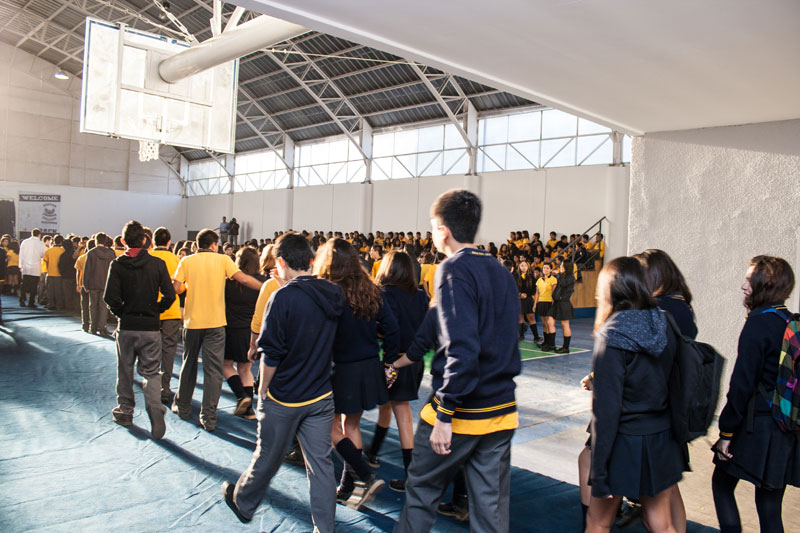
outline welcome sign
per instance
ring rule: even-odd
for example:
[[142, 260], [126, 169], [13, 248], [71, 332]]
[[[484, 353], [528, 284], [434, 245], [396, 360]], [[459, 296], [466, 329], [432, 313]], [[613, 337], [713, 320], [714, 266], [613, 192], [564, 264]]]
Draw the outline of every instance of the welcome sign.
[[29, 232], [38, 227], [44, 234], [54, 234], [59, 232], [61, 195], [45, 194], [19, 194], [19, 201], [18, 226], [20, 232]]

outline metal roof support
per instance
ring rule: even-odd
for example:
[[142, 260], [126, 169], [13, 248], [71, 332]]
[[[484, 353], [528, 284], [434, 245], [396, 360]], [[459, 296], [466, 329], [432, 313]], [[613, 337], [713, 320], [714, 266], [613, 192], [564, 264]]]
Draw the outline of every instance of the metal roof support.
[[[467, 174], [475, 174], [474, 162], [477, 158], [477, 147], [462, 124], [457, 115], [468, 110], [469, 101], [463, 91], [450, 74], [431, 72], [432, 68], [412, 62], [411, 67], [417, 74], [440, 105], [465, 142], [470, 158], [470, 167]], [[455, 92], [456, 96], [449, 95], [447, 90], [448, 86]], [[439, 89], [434, 85], [434, 81], [441, 82]], [[450, 102], [456, 103], [455, 110], [450, 107]]]
[[[354, 133], [364, 118], [346, 96], [314, 62], [310, 57], [294, 45], [291, 45], [291, 49], [302, 58], [303, 62], [292, 62], [291, 66], [270, 52], [264, 54], [277, 64], [299, 85], [305, 88], [308, 93], [325, 112], [330, 116], [333, 121], [360, 152], [366, 166], [371, 163], [369, 155], [361, 148], [359, 140], [355, 137]], [[303, 66], [301, 74], [297, 74], [293, 67]], [[343, 120], [353, 120], [353, 124], [349, 127], [344, 124]]]
[[[237, 114], [246, 122], [254, 132], [258, 138], [262, 140], [270, 150], [274, 152], [283, 162], [288, 169], [293, 169], [294, 166], [293, 149], [291, 157], [287, 157], [286, 150], [281, 151], [276, 144], [267, 139], [262, 130], [263, 126], [270, 123], [275, 129], [266, 133], [280, 133], [284, 140], [289, 136], [275, 121], [266, 109], [252, 98], [248, 91], [240, 86], [239, 91], [251, 105], [244, 112], [237, 110]], [[261, 115], [252, 119], [245, 114], [254, 106], [261, 114]], [[260, 127], [255, 124], [252, 120], [264, 120]], [[290, 172], [293, 176], [293, 170]]]

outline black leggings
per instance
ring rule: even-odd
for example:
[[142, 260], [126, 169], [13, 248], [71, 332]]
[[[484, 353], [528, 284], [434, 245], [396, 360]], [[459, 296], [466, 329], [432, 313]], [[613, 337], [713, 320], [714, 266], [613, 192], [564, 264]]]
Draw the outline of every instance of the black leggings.
[[[741, 533], [742, 529], [738, 509], [734, 495], [735, 489], [739, 479], [730, 475], [719, 467], [716, 467], [712, 477], [712, 491], [721, 533]], [[784, 533], [782, 518], [782, 500], [785, 489], [772, 490], [756, 487], [755, 492], [755, 501], [760, 523], [760, 529], [762, 533]]]

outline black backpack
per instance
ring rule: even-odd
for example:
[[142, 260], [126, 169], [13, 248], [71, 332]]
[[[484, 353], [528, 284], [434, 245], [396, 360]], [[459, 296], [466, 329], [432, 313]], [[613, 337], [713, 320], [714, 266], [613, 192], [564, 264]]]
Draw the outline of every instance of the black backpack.
[[677, 348], [669, 384], [671, 424], [674, 436], [681, 443], [687, 443], [706, 434], [715, 414], [719, 397], [721, 381], [725, 360], [711, 345], [696, 341], [689, 337], [682, 335], [678, 326], [670, 314], [665, 312], [668, 323], [677, 338]]

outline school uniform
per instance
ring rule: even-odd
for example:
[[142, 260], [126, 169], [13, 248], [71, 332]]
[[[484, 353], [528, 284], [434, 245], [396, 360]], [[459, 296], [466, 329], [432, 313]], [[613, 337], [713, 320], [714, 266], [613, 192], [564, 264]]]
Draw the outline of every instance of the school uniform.
[[60, 257], [64, 252], [64, 247], [55, 245], [47, 249], [43, 257], [43, 261], [47, 271], [47, 300], [49, 309], [59, 310], [63, 308], [64, 304], [61, 273], [58, 264]]
[[674, 319], [682, 334], [691, 338], [695, 339], [698, 333], [698, 329], [694, 318], [694, 314], [691, 307], [687, 303], [683, 296], [677, 293], [672, 293], [659, 296], [657, 299], [659, 307], [670, 314]]
[[[531, 272], [524, 274], [520, 274], [515, 277], [520, 295], [520, 300], [521, 314], [525, 315], [533, 313], [533, 304], [536, 292], [536, 282]], [[526, 294], [526, 298], [522, 298], [522, 294]]]
[[[169, 308], [160, 315], [161, 353], [161, 362], [162, 382], [161, 397], [162, 403], [168, 404], [172, 398], [171, 383], [178, 341], [180, 337], [181, 325], [180, 298], [176, 298]], [[164, 262], [171, 279], [176, 272], [179, 261], [177, 256], [164, 247], [157, 247], [149, 253]], [[185, 293], [181, 295], [185, 297]]]
[[[250, 344], [250, 334], [253, 315], [260, 291], [247, 287], [232, 279], [227, 279], [225, 287], [225, 310], [226, 318], [224, 359], [240, 363], [249, 363], [247, 356]], [[267, 280], [264, 276], [256, 274], [252, 276], [262, 283]]]
[[[386, 286], [382, 290], [386, 301], [393, 313], [398, 323], [399, 330], [397, 352], [406, 353], [409, 347], [413, 342], [418, 328], [425, 318], [429, 303], [429, 299], [423, 290], [419, 289], [414, 293], [410, 294], [395, 286]], [[396, 381], [388, 391], [388, 400], [393, 401], [410, 401], [418, 399], [418, 391], [424, 372], [424, 362], [418, 362], [412, 365], [398, 369]], [[384, 357], [384, 363], [391, 363], [396, 357]]]
[[556, 321], [570, 320], [574, 318], [574, 310], [571, 301], [571, 297], [574, 291], [575, 280], [573, 273], [566, 273], [557, 277], [557, 284], [553, 293], [553, 304], [551, 310], [551, 315]]
[[[471, 528], [482, 531], [507, 531], [509, 526], [510, 476], [510, 442], [518, 422], [513, 379], [521, 370], [518, 342], [519, 294], [512, 275], [488, 252], [464, 247], [444, 261], [437, 270], [435, 283], [439, 329], [439, 346], [431, 367], [433, 395], [422, 410], [414, 441], [413, 458], [408, 470], [405, 505], [394, 532], [429, 531], [434, 523], [437, 506], [446, 486], [463, 464], [469, 485], [479, 496], [469, 500]], [[429, 441], [436, 419], [451, 424], [453, 433], [449, 455], [438, 455], [433, 450]]]
[[773, 419], [767, 397], [771, 398], [776, 385], [781, 347], [789, 313], [783, 305], [765, 305], [753, 309], [749, 314], [739, 338], [737, 359], [732, 373], [725, 406], [720, 414], [719, 421], [720, 436], [731, 440], [729, 451], [734, 457], [727, 461], [714, 460], [717, 467], [731, 476], [748, 481], [759, 487], [769, 489], [782, 489], [787, 485], [800, 486], [800, 433], [784, 433]]
[[[116, 259], [114, 251], [104, 246], [98, 246], [85, 254], [86, 259], [85, 272], [83, 279], [83, 284], [88, 296], [88, 312], [89, 316], [88, 323], [89, 331], [93, 333], [106, 333], [108, 314], [108, 308], [102, 298], [107, 279], [110, 264]], [[149, 255], [158, 257], [155, 251]]]
[[383, 298], [382, 302], [375, 316], [370, 319], [357, 316], [347, 301], [339, 318], [333, 346], [333, 368], [332, 381], [335, 409], [336, 414], [354, 414], [385, 404], [388, 400], [388, 395], [383, 364], [379, 358], [380, 348], [379, 335], [381, 335], [385, 357], [396, 357], [399, 335], [399, 329], [395, 315]]
[[593, 366], [594, 376], [591, 433], [591, 463], [590, 482], [593, 496], [600, 498], [610, 495], [633, 498], [652, 497], [678, 482], [688, 467], [682, 447], [672, 436], [669, 406], [669, 379], [677, 349], [677, 340], [667, 325], [666, 317], [658, 307], [647, 310], [627, 310], [612, 314], [597, 334], [594, 347]]
[[553, 294], [553, 290], [557, 283], [558, 282], [555, 276], [552, 275], [546, 278], [541, 276], [536, 282], [536, 286], [539, 296], [536, 309], [537, 314], [542, 317], [552, 316]]

